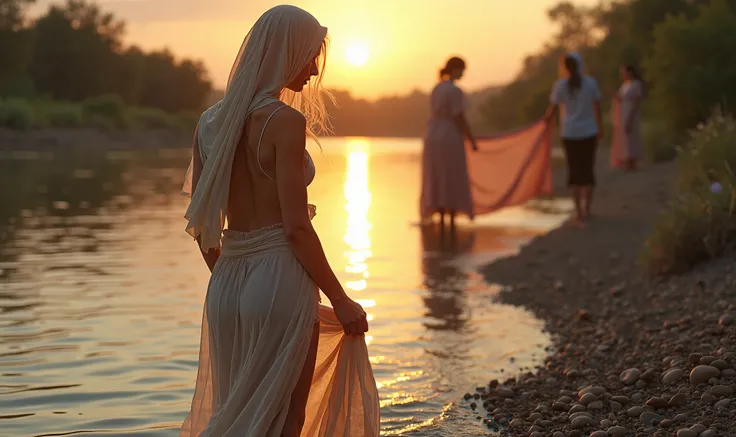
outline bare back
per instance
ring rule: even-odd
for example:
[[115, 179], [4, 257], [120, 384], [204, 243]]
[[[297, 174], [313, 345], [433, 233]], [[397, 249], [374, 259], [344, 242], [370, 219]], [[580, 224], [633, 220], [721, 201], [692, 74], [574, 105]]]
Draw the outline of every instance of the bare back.
[[276, 181], [276, 172], [275, 133], [279, 130], [291, 128], [282, 122], [281, 113], [294, 110], [277, 102], [254, 111], [245, 122], [242, 135], [235, 151], [230, 183], [227, 217], [229, 229], [246, 232], [283, 222]]

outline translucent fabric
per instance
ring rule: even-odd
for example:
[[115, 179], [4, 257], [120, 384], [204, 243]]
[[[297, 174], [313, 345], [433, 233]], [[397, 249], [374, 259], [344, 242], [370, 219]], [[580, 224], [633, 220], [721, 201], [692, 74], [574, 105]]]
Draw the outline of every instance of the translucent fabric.
[[346, 336], [332, 309], [319, 304], [319, 291], [289, 247], [283, 228], [277, 226], [247, 233], [225, 230], [221, 254], [212, 276], [206, 299], [202, 327], [199, 367], [191, 410], [180, 431], [180, 437], [277, 437], [281, 435], [291, 398], [307, 356], [314, 322], [320, 324], [319, 342], [316, 365], [308, 401], [302, 437], [377, 437], [379, 433], [379, 399], [364, 338]]
[[501, 134], [491, 137], [477, 137], [478, 151], [474, 152], [466, 145], [468, 172], [470, 181], [474, 215], [487, 214], [509, 206], [519, 205], [545, 194], [552, 194], [551, 153], [553, 125], [545, 121], [539, 121], [532, 125], [516, 131]]

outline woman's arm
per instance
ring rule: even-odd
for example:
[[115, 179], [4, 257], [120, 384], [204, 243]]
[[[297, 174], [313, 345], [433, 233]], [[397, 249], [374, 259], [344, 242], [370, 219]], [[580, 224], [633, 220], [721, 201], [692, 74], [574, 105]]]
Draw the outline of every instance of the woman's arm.
[[[191, 192], [193, 196], [203, 169], [203, 164], [199, 150], [198, 139], [198, 128], [195, 130], [193, 142], [193, 158], [192, 181], [192, 185]], [[201, 249], [201, 237], [197, 236], [198, 245], [203, 258], [211, 273], [213, 270], [216, 262], [220, 255], [220, 249], [210, 249], [206, 252]]]
[[473, 149], [477, 151], [477, 146], [475, 138], [472, 133], [469, 124], [465, 115], [465, 112], [461, 112], [459, 115], [455, 116], [454, 120], [460, 131], [460, 132], [464, 134], [470, 142]]
[[306, 142], [306, 122], [302, 114], [290, 108], [278, 112], [272, 121], [274, 137], [278, 145], [275, 149], [276, 159], [276, 181], [284, 228], [290, 245], [296, 257], [316, 284], [329, 299], [347, 334], [362, 334], [368, 330], [366, 315], [362, 308], [348, 297], [329, 264], [323, 249], [309, 217], [304, 168], [304, 153]]
[[558, 105], [556, 104], [550, 104], [544, 114], [543, 119], [548, 122], [550, 122], [556, 115], [558, 111]]

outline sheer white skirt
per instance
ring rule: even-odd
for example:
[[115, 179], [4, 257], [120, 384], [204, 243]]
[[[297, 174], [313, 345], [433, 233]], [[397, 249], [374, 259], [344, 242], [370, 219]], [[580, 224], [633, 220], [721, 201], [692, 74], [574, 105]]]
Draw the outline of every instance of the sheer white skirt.
[[379, 435], [379, 400], [364, 338], [345, 336], [331, 308], [319, 305], [319, 290], [291, 251], [281, 226], [246, 233], [225, 230], [222, 251], [211, 278], [205, 302], [197, 379], [190, 413], [181, 428], [180, 437], [278, 437], [282, 432], [293, 392], [307, 357], [314, 323], [320, 323], [319, 344], [315, 371], [308, 400], [303, 437], [366, 437]]

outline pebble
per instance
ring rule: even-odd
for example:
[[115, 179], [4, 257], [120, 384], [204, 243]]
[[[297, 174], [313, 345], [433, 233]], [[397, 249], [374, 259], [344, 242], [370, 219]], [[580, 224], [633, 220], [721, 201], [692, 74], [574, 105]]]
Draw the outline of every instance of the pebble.
[[721, 375], [720, 376], [724, 378], [732, 378], [736, 377], [736, 370], [734, 369], [725, 369], [721, 371]]
[[530, 433], [529, 436], [530, 437], [544, 437], [542, 436], [544, 435], [537, 431]]
[[729, 314], [724, 314], [719, 320], [719, 325], [724, 326], [730, 326], [734, 324], [734, 317]]
[[608, 435], [612, 437], [626, 437], [629, 433], [628, 429], [622, 426], [616, 426], [609, 428], [607, 431]]
[[645, 404], [647, 406], [657, 409], [661, 409], [668, 408], [669, 406], [668, 402], [665, 400], [659, 397], [653, 397], [648, 400]]
[[723, 409], [728, 407], [731, 403], [731, 399], [724, 399], [715, 403], [715, 408], [718, 409]]
[[645, 426], [656, 426], [662, 421], [662, 417], [655, 413], [646, 411], [642, 413], [640, 417], [641, 422]]
[[700, 433], [699, 437], [717, 437], [717, 431], [714, 429], [708, 429]]
[[570, 409], [568, 413], [571, 415], [578, 412], [586, 411], [586, 408], [582, 405], [578, 404], [574, 404]]
[[678, 393], [674, 395], [669, 399], [668, 404], [670, 407], [674, 407], [683, 406], [687, 403], [687, 396], [683, 393]]
[[697, 433], [689, 429], [685, 428], [678, 430], [676, 436], [679, 437], [698, 437]]
[[704, 425], [700, 424], [696, 424], [692, 426], [689, 429], [699, 434], [706, 430], [707, 429]]
[[608, 433], [605, 431], [604, 431], [598, 430], [600, 431], [596, 431], [590, 434], [590, 437], [608, 437]]
[[644, 411], [643, 407], [637, 406], [636, 406], [627, 410], [627, 415], [630, 417], [639, 417]]
[[715, 397], [714, 397], [711, 395], [706, 393], [701, 396], [701, 401], [707, 404], [712, 404], [714, 401], [715, 403]]
[[597, 401], [597, 396], [591, 393], [586, 393], [580, 398], [580, 402], [582, 405], [587, 406], [591, 403], [595, 401]]
[[632, 385], [636, 383], [639, 379], [641, 375], [641, 371], [636, 368], [631, 368], [621, 373], [619, 377], [620, 381], [626, 385]]
[[725, 362], [727, 361], [720, 359], [718, 359], [709, 364], [713, 367], [717, 368], [719, 371], [727, 369], [729, 366], [728, 362]]
[[613, 424], [610, 420], [606, 419], [602, 419], [600, 423], [601, 428], [605, 428], [605, 429], [609, 428], [613, 426]]
[[571, 427], [574, 429], [582, 429], [586, 427], [594, 424], [594, 423], [593, 419], [587, 416], [579, 416], [574, 418], [571, 422]]
[[688, 359], [689, 363], [695, 365], [699, 364], [702, 357], [702, 354], [697, 353], [693, 353], [691, 354], [690, 354]]
[[553, 433], [552, 437], [566, 437], [565, 434], [559, 431], [557, 431]]
[[662, 382], [667, 385], [675, 383], [680, 381], [684, 376], [684, 370], [679, 368], [674, 368], [665, 373], [662, 378]]
[[510, 398], [514, 396], [514, 392], [510, 389], [505, 387], [499, 387], [497, 390], [497, 394], [502, 397], [505, 398]]
[[619, 403], [620, 404], [625, 405], [629, 403], [630, 403], [630, 399], [626, 396], [613, 396], [611, 399], [611, 400]]
[[600, 410], [604, 408], [604, 404], [602, 401], [599, 400], [592, 402], [586, 406], [590, 410]]
[[682, 413], [675, 416], [674, 421], [680, 423], [685, 422], [689, 419], [688, 418], [687, 414], [683, 413]]
[[720, 397], [725, 397], [733, 395], [734, 391], [732, 387], [731, 386], [721, 385], [716, 385], [711, 389], [711, 393], [713, 396]]
[[712, 356], [704, 356], [699, 360], [699, 364], [702, 365], [709, 365], [714, 361], [716, 360], [716, 357]]
[[622, 410], [623, 408], [623, 406], [619, 403], [615, 401], [612, 401], [610, 405], [611, 411], [617, 412]]
[[715, 378], [719, 376], [721, 372], [717, 368], [707, 365], [698, 365], [691, 371], [689, 377], [690, 383], [695, 385], [702, 384], [708, 382], [711, 378]]

